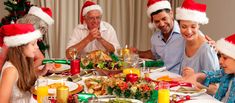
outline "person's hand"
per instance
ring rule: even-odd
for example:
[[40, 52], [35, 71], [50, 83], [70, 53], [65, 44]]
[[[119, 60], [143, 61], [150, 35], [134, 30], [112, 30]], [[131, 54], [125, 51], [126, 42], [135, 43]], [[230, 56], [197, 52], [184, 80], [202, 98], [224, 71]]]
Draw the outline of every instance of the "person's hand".
[[48, 63], [44, 65], [43, 69], [40, 70], [41, 74], [40, 72], [41, 75], [45, 75], [49, 72], [50, 73], [54, 71], [55, 69], [54, 63]]
[[182, 72], [182, 76], [187, 78], [191, 76], [195, 75], [194, 69], [193, 69], [189, 67], [184, 67], [186, 68], [183, 68]]
[[91, 41], [95, 39], [100, 39], [101, 38], [101, 34], [98, 28], [93, 28], [95, 29], [90, 30], [88, 37]]
[[205, 35], [205, 39], [207, 40], [209, 45], [217, 51], [216, 46], [215, 48], [216, 42], [207, 35]]

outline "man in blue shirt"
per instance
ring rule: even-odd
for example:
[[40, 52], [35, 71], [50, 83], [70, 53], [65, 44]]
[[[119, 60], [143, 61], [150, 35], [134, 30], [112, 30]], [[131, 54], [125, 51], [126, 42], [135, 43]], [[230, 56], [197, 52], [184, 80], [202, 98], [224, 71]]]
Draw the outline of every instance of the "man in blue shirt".
[[157, 28], [161, 31], [155, 31], [152, 36], [151, 41], [152, 46], [151, 50], [143, 51], [138, 51], [139, 56], [142, 58], [158, 59], [160, 57], [165, 63], [166, 68], [170, 71], [179, 74], [180, 64], [182, 58], [183, 52], [183, 48], [182, 46], [184, 42], [183, 38], [180, 33], [179, 25], [178, 24], [174, 19], [172, 10], [169, 2], [165, 0], [159, 1], [149, 0], [147, 13], [150, 18], [151, 18], [151, 23], [150, 23], [152, 30]]

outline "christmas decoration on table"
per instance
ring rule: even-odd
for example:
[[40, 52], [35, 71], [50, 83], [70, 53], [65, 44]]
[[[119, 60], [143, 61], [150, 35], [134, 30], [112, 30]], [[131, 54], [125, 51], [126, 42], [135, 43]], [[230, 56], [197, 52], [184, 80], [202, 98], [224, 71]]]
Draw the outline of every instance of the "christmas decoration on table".
[[51, 59], [44, 59], [42, 62], [42, 64], [52, 63], [63, 64], [68, 64], [69, 66], [70, 62], [69, 60], [61, 59], [55, 59], [57, 60]]
[[30, 1], [26, 0], [8, 0], [4, 2], [5, 7], [6, 5], [5, 9], [9, 12], [9, 15], [4, 17], [3, 19], [2, 17], [1, 23], [4, 25], [14, 23], [16, 22], [16, 20], [22, 17], [26, 14], [27, 14], [27, 13], [32, 5], [31, 6]]
[[151, 95], [151, 93], [155, 88], [157, 83], [145, 80], [145, 78], [138, 78], [138, 80], [137, 81], [135, 76], [134, 79], [131, 79], [131, 77], [127, 77], [129, 78], [129, 81], [126, 81], [126, 75], [124, 74], [118, 74], [107, 78], [110, 78], [108, 79], [106, 78], [108, 77], [92, 77], [85, 80], [85, 84], [88, 89], [87, 92], [95, 94], [97, 96], [111, 95], [115, 95], [116, 97], [125, 98], [130, 98], [142, 100], [148, 100]]

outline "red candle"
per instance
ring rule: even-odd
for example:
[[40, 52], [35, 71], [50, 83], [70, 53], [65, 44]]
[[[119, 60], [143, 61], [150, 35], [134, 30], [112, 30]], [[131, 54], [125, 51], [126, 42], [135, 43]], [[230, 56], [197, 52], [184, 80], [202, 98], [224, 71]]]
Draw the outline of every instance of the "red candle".
[[78, 73], [80, 73], [80, 60], [78, 59], [74, 59], [76, 60], [71, 60], [70, 64], [71, 68], [70, 72], [73, 76], [74, 75]]
[[138, 75], [136, 74], [127, 74], [126, 77], [126, 82], [128, 82], [135, 83], [138, 79]]

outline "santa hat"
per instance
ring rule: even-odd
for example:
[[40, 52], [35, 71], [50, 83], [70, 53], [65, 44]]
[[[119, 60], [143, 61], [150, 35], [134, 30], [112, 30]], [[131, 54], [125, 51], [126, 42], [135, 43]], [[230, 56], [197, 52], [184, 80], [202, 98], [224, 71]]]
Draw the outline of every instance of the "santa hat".
[[179, 20], [188, 20], [197, 22], [201, 24], [206, 24], [208, 23], [208, 19], [206, 15], [206, 6], [205, 4], [201, 4], [197, 3], [192, 0], [185, 0], [182, 5], [182, 7], [177, 8], [176, 13], [176, 19]]
[[34, 6], [32, 6], [29, 11], [28, 14], [31, 14], [36, 16], [40, 18], [45, 21], [48, 25], [52, 25], [54, 22], [54, 20], [52, 18], [52, 12], [50, 8], [41, 8]]
[[[171, 11], [171, 6], [169, 2], [170, 1], [164, 0], [148, 0], [147, 8], [148, 6], [147, 10], [147, 14], [149, 18], [151, 18], [151, 14], [154, 12], [159, 11], [157, 10], [170, 9]], [[155, 24], [151, 21], [148, 25], [151, 30], [152, 28], [152, 30], [156, 28]]]
[[80, 17], [80, 21], [82, 25], [83, 23], [83, 19], [84, 21], [83, 16], [85, 16], [89, 11], [93, 10], [97, 10], [100, 11], [101, 15], [103, 13], [102, 8], [98, 5], [91, 1], [86, 1], [82, 7]]
[[223, 38], [217, 41], [216, 44], [216, 48], [222, 53], [228, 56], [233, 58], [234, 60], [235, 58], [235, 34], [231, 34], [233, 35], [226, 37], [228, 38]]
[[10, 25], [5, 25], [0, 28], [0, 33], [2, 38], [0, 42], [2, 44], [0, 44], [2, 47], [3, 43], [2, 41], [4, 41], [4, 44], [9, 47], [14, 47], [29, 43], [30, 42], [39, 38], [42, 36], [41, 32], [39, 30], [35, 30], [32, 24], [8, 24]]

